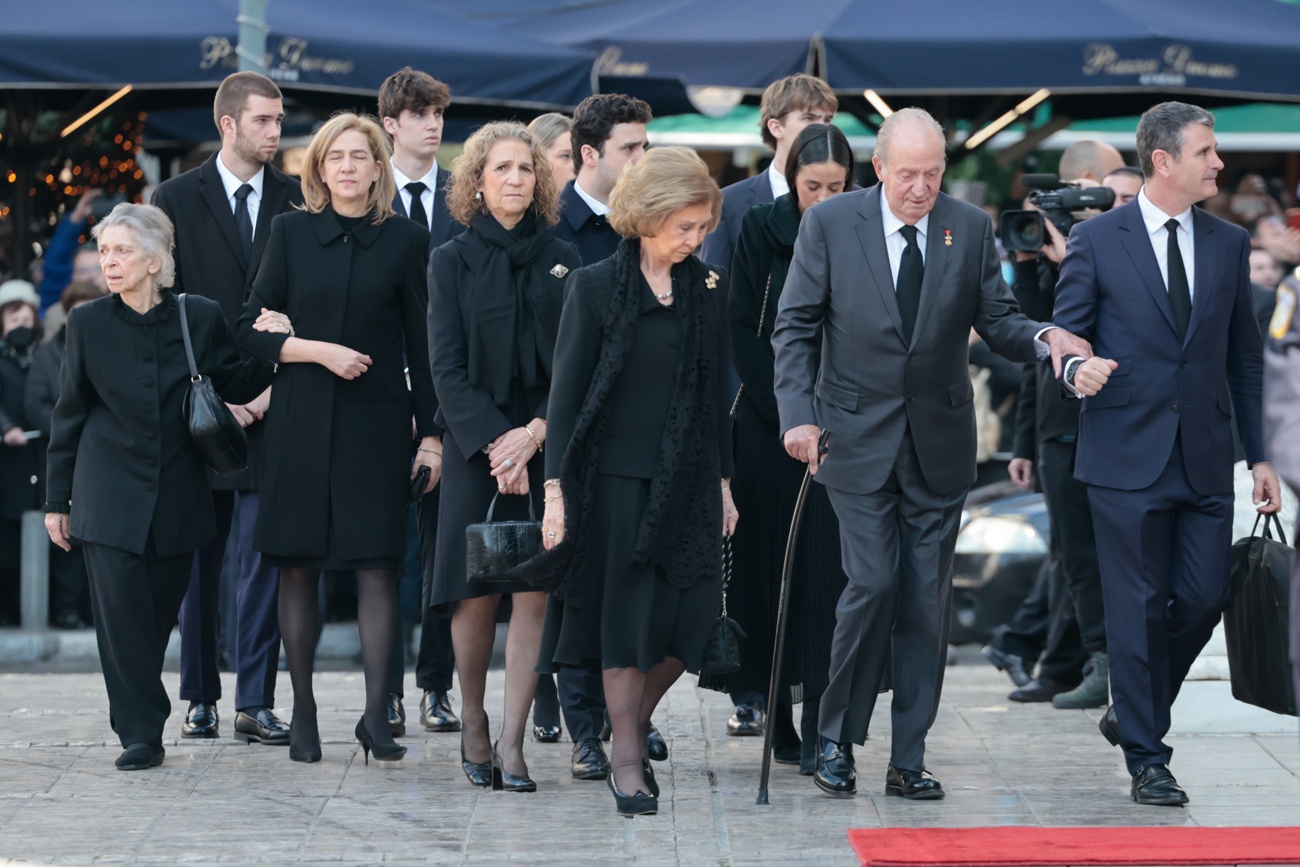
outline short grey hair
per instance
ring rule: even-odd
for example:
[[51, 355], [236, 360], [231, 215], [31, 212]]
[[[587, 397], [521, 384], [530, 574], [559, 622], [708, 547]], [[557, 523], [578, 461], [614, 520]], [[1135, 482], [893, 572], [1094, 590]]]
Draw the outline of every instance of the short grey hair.
[[1173, 101], [1168, 101], [1152, 107], [1141, 116], [1136, 133], [1136, 149], [1144, 176], [1150, 179], [1154, 174], [1153, 154], [1157, 150], [1164, 150], [1175, 159], [1180, 159], [1185, 127], [1196, 122], [1213, 130], [1216, 118], [1209, 111], [1194, 105]]
[[946, 145], [946, 136], [943, 128], [933, 116], [923, 109], [915, 107], [909, 107], [898, 110], [885, 119], [878, 130], [873, 154], [880, 159], [882, 163], [888, 163], [887, 153], [895, 128], [901, 126], [918, 126], [931, 128]]
[[118, 227], [129, 230], [147, 257], [161, 259], [162, 268], [154, 280], [155, 289], [168, 289], [175, 283], [175, 263], [173, 255], [174, 239], [174, 227], [167, 215], [157, 206], [128, 203], [120, 203], [112, 211], [95, 225], [90, 233], [97, 242], [103, 231], [109, 228]]

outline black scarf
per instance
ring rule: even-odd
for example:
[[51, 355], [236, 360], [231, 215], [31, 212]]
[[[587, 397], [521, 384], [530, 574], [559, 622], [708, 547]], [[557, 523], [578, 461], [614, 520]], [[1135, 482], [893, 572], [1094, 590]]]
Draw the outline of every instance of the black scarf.
[[486, 254], [482, 270], [475, 285], [475, 318], [485, 345], [494, 349], [485, 355], [471, 354], [470, 382], [488, 390], [498, 406], [507, 405], [512, 382], [517, 378], [525, 390], [549, 380], [554, 349], [553, 336], [547, 334], [535, 309], [536, 301], [545, 293], [544, 274], [531, 267], [545, 250], [551, 238], [530, 209], [513, 229], [507, 230], [492, 215], [480, 213], [471, 221], [470, 230], [485, 242]]
[[[712, 293], [722, 291], [701, 261], [691, 256], [671, 269], [671, 283], [682, 338], [674, 378], [675, 386], [664, 429], [657, 466], [632, 557], [631, 578], [660, 570], [672, 585], [684, 588], [720, 572], [721, 501], [718, 444], [718, 303]], [[640, 313], [640, 240], [624, 239], [613, 257], [615, 277], [603, 319], [604, 336], [597, 364], [561, 463], [560, 478], [566, 502], [564, 543], [521, 566], [522, 578], [579, 605], [598, 563], [588, 563], [595, 541], [589, 536], [594, 512], [597, 470], [611, 394], [631, 350]], [[567, 303], [585, 303], [576, 294]]]

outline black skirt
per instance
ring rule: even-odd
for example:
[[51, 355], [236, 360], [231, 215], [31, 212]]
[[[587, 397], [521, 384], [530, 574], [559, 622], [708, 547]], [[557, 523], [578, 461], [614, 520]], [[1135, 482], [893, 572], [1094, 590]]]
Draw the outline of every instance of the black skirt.
[[585, 598], [565, 601], [552, 595], [548, 603], [537, 670], [545, 674], [566, 666], [589, 669], [635, 668], [644, 673], [669, 657], [682, 660], [688, 671], [698, 672], [703, 650], [721, 603], [721, 578], [700, 581], [682, 590], [672, 585], [658, 570], [648, 569], [633, 575], [631, 559], [649, 494], [650, 479], [598, 475], [595, 486], [596, 499], [590, 537], [599, 548], [590, 555], [591, 568], [596, 575]]
[[[747, 637], [741, 641], [742, 670], [730, 675], [701, 677], [700, 686], [725, 692], [756, 691], [766, 696], [770, 680], [782, 568], [794, 506], [807, 467], [784, 452], [777, 428], [765, 422], [742, 395], [735, 420], [735, 473], [732, 483], [733, 498], [740, 517], [732, 544], [732, 578], [727, 594], [728, 614], [742, 625]], [[823, 485], [812, 483], [809, 490], [791, 578], [780, 696], [794, 703], [822, 694], [828, 682], [831, 644], [837, 603], [848, 580], [842, 567], [838, 522]]]

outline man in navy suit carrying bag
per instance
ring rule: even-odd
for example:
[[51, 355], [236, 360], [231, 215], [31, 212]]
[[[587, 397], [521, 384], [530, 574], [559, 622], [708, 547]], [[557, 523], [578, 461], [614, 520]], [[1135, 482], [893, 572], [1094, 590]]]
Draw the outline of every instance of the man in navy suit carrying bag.
[[1217, 192], [1216, 176], [1224, 166], [1216, 151], [1213, 115], [1197, 106], [1167, 101], [1145, 112], [1137, 129], [1137, 149], [1146, 182], [1134, 201], [1075, 226], [1061, 267], [1054, 323], [1091, 341], [1094, 358], [1067, 360], [1064, 379], [1084, 398], [1077, 441], [1076, 476], [1089, 486], [1104, 597], [1113, 704], [1099, 725], [1109, 742], [1122, 746], [1132, 780], [1131, 797], [1140, 804], [1177, 806], [1189, 799], [1168, 769], [1172, 750], [1162, 741], [1170, 726], [1170, 708], [1193, 661], [1207, 642], [1230, 598], [1229, 562], [1233, 506], [1233, 450], [1230, 423], [1233, 411], [1254, 480], [1253, 500], [1264, 513], [1280, 507], [1279, 481], [1264, 457], [1262, 434], [1262, 345], [1248, 280], [1250, 243], [1246, 232], [1193, 206]]

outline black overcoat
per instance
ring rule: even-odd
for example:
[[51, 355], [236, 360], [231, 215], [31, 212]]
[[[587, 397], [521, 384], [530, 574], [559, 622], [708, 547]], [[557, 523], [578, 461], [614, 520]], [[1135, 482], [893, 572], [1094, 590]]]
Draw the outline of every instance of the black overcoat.
[[[136, 313], [114, 294], [76, 307], [68, 317], [59, 398], [53, 413], [48, 459], [46, 512], [69, 512], [72, 537], [142, 555], [151, 533], [158, 557], [178, 555], [198, 548], [215, 536], [215, 521], [203, 457], [192, 441], [181, 410], [190, 381], [175, 295], [164, 293], [163, 301], [144, 314]], [[254, 398], [271, 383], [272, 367], [251, 359], [243, 362], [217, 303], [194, 295], [187, 301], [187, 313], [198, 370], [209, 377], [225, 401], [240, 405]]]
[[[347, 232], [329, 207], [320, 213], [296, 212], [277, 216], [250, 298], [238, 325], [240, 347], [266, 361], [278, 361], [287, 334], [255, 331], [252, 326], [262, 307], [287, 314], [299, 338], [341, 344], [371, 357], [373, 365], [355, 380], [344, 380], [322, 365], [307, 363], [280, 364], [274, 383], [274, 395], [266, 420], [261, 503], [253, 544], [258, 550], [281, 558], [311, 562], [331, 559], [351, 562], [402, 559], [406, 553], [407, 493], [413, 448], [412, 417], [419, 436], [433, 435], [437, 402], [429, 369], [425, 324], [427, 232], [413, 221], [393, 217], [376, 226], [369, 219]], [[405, 376], [406, 359], [410, 362], [410, 387]]]

